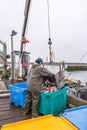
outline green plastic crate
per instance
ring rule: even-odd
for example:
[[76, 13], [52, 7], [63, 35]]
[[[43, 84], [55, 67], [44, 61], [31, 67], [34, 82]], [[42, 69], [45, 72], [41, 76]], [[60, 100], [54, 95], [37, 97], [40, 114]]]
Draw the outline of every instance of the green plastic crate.
[[66, 108], [66, 99], [67, 89], [68, 88], [64, 87], [63, 88], [54, 92], [49, 93], [48, 91], [48, 93], [42, 92], [40, 94], [40, 100], [39, 109], [39, 113], [43, 114], [44, 115], [53, 114], [54, 115], [62, 110]]

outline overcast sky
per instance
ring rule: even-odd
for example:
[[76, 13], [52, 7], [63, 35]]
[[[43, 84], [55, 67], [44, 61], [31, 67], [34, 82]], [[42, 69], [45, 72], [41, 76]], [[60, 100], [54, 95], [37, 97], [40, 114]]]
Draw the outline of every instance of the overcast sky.
[[[87, 0], [49, 0], [50, 12], [50, 22], [52, 45], [52, 49], [54, 50], [55, 54], [55, 59], [56, 61], [60, 61], [64, 60], [66, 62], [79, 62], [82, 57], [81, 63], [82, 62], [87, 62], [87, 55], [85, 55], [87, 51]], [[29, 16], [29, 20], [27, 30], [27, 34], [26, 38], [30, 41], [30, 43], [26, 45], [25, 50], [31, 53], [30, 55], [31, 59], [31, 61], [35, 60], [38, 57], [42, 57], [45, 61], [46, 56], [49, 56], [49, 52], [48, 39], [49, 38], [48, 31], [48, 25], [47, 4], [47, 0], [32, 0], [31, 7]], [[13, 30], [17, 31], [18, 35], [14, 36], [14, 50], [20, 50], [20, 41], [22, 32], [24, 17], [24, 13], [25, 1], [27, 0], [0, 0], [0, 40], [6, 42], [7, 46], [7, 52], [10, 53], [11, 51], [11, 39], [10, 35], [12, 30]], [[2, 49], [2, 47], [0, 44], [0, 49]]]

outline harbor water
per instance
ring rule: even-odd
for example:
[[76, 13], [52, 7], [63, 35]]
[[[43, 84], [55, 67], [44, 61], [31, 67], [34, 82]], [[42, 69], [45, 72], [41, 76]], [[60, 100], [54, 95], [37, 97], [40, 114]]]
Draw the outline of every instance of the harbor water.
[[[66, 78], [69, 78], [75, 80], [80, 80], [82, 85], [85, 85], [86, 87], [87, 83], [87, 70], [80, 70], [82, 71], [78, 70], [80, 71], [65, 71], [64, 73]], [[59, 70], [60, 69], [56, 66], [49, 66], [51, 67], [47, 66], [45, 67], [52, 72], [57, 73]]]
[[82, 84], [87, 86], [87, 70], [83, 70], [85, 71], [78, 71], [66, 72], [69, 79], [70, 78], [77, 80], [80, 80]]

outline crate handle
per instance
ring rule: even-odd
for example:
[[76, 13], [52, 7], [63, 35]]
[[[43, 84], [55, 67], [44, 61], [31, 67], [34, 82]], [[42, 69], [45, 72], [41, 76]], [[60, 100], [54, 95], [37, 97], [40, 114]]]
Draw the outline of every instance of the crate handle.
[[50, 98], [50, 96], [46, 96], [46, 98]]

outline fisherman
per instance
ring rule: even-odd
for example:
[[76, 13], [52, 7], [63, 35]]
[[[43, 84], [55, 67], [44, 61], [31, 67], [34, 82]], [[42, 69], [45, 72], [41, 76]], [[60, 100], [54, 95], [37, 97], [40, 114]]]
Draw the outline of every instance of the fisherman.
[[55, 79], [55, 75], [56, 74], [52, 73], [46, 69], [42, 66], [43, 64], [43, 59], [41, 58], [37, 58], [35, 61], [35, 62], [32, 66], [28, 74], [27, 83], [27, 94], [26, 98], [24, 111], [23, 115], [26, 115], [30, 113], [30, 109], [32, 108], [32, 118], [38, 117], [38, 111], [39, 103], [40, 95], [41, 87], [43, 83], [44, 77], [46, 78], [47, 77]]

